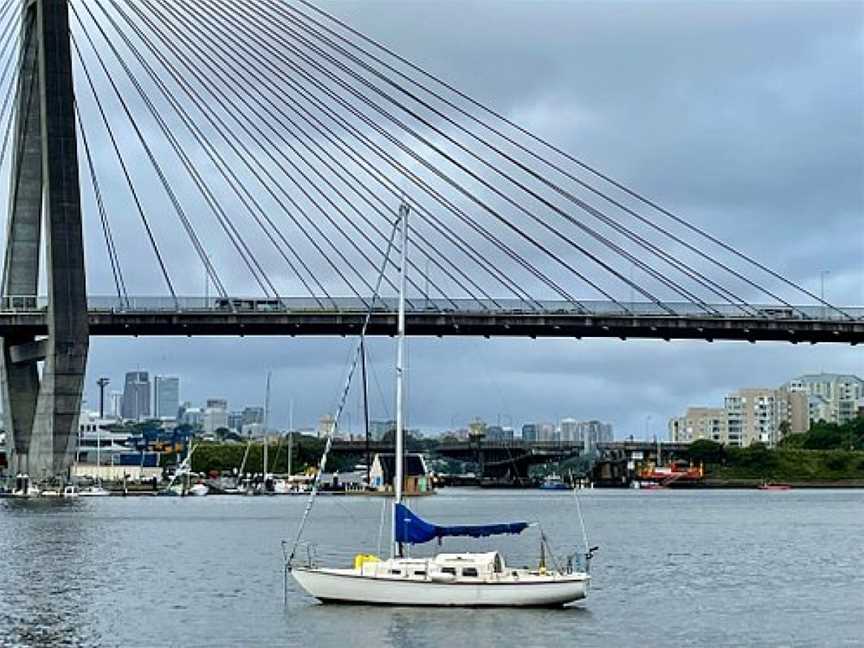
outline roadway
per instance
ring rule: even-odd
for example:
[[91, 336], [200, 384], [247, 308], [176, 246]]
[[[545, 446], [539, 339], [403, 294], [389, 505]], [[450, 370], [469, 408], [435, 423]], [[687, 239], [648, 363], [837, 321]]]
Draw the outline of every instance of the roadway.
[[[440, 300], [433, 303], [415, 301], [405, 317], [408, 335], [438, 337], [450, 336], [550, 338], [691, 339], [707, 340], [782, 341], [797, 343], [841, 343], [855, 345], [864, 342], [864, 309], [848, 308], [841, 311], [810, 307], [752, 307], [753, 315], [734, 311], [700, 312], [694, 305], [638, 304], [625, 306], [580, 308], [561, 302], [546, 302], [530, 310], [522, 303], [501, 305], [467, 301], [459, 303]], [[122, 303], [91, 297], [89, 308], [90, 335], [99, 336], [347, 336], [359, 334], [367, 312], [361, 300], [268, 300], [254, 299], [166, 300], [162, 298]], [[16, 305], [7, 301], [0, 309], [0, 336], [47, 335], [47, 320], [43, 302], [30, 297], [28, 301]], [[392, 302], [377, 307], [371, 318], [367, 333], [373, 336], [393, 336], [397, 318]]]

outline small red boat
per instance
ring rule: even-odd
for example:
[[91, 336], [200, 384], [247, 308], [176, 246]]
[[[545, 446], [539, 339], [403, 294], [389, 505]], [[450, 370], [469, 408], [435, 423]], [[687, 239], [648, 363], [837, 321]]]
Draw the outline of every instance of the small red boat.
[[791, 486], [788, 484], [774, 483], [763, 483], [757, 487], [758, 490], [777, 491], [787, 491], [791, 489]]

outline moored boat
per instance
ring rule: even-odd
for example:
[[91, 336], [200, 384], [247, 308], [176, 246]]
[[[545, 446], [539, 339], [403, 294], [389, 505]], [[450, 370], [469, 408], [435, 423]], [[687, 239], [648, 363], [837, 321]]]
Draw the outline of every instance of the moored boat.
[[441, 526], [421, 519], [403, 503], [404, 473], [404, 426], [403, 403], [406, 265], [408, 207], [402, 204], [398, 224], [401, 228], [401, 253], [396, 376], [395, 474], [393, 479], [394, 499], [392, 508], [391, 551], [389, 558], [358, 554], [350, 567], [320, 567], [311, 556], [306, 565], [294, 565], [305, 522], [314, 502], [320, 480], [358, 361], [363, 339], [377, 295], [377, 288], [360, 334], [361, 343], [357, 348], [331, 428], [313, 487], [292, 548], [286, 555], [286, 570], [307, 593], [324, 603], [359, 603], [377, 605], [486, 607], [519, 607], [560, 606], [586, 599], [590, 582], [588, 570], [593, 551], [586, 546], [584, 570], [574, 569], [570, 560], [566, 569], [549, 569], [545, 561], [550, 547], [541, 531], [540, 558], [536, 569], [508, 567], [499, 552], [469, 553], [440, 553], [427, 559], [407, 556], [406, 547], [452, 537], [483, 537], [506, 534], [519, 535], [532, 525], [525, 521], [474, 525]]

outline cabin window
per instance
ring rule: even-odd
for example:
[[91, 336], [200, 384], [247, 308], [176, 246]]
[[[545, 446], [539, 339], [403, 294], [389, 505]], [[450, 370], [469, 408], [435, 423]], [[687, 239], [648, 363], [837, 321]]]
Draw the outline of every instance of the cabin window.
[[428, 573], [424, 570], [418, 570], [414, 572], [415, 577], [416, 576], [424, 576], [424, 578], [427, 574]]
[[467, 567], [462, 569], [462, 577], [477, 577], [478, 573], [477, 569], [472, 567]]
[[395, 569], [391, 569], [390, 572], [391, 575], [401, 575], [401, 570]]
[[441, 573], [444, 574], [450, 574], [455, 576], [456, 572], [455, 568], [449, 567], [442, 567], [441, 569]]

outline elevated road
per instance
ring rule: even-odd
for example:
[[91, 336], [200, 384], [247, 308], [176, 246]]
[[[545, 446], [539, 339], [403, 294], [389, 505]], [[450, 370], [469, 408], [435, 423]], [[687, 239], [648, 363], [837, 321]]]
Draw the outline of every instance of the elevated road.
[[[864, 342], [864, 308], [847, 308], [840, 311], [819, 307], [754, 306], [748, 315], [727, 306], [717, 306], [715, 312], [708, 312], [693, 304], [624, 304], [583, 302], [579, 307], [566, 302], [543, 302], [530, 308], [522, 302], [414, 301], [407, 315], [407, 331], [411, 336], [538, 337], [569, 338], [672, 339], [779, 341], [798, 343], [841, 343], [855, 345]], [[108, 298], [89, 298], [89, 334], [96, 336], [351, 336], [360, 331], [367, 309], [359, 298], [337, 300], [234, 298], [193, 299], [135, 298], [127, 303]], [[0, 311], [0, 336], [47, 335], [47, 316], [40, 298], [7, 298]], [[374, 311], [367, 334], [377, 336], [395, 334], [397, 318], [394, 305], [386, 302]]]

